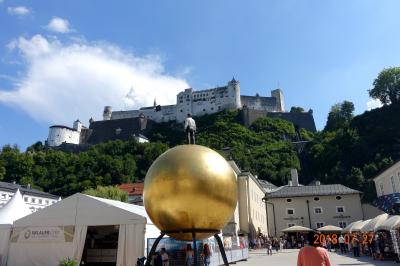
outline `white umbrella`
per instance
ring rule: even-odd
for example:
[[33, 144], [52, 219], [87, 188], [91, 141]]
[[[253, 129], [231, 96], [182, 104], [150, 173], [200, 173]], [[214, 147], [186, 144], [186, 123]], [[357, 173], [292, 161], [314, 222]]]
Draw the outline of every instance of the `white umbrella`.
[[380, 215], [379, 215], [372, 219], [361, 228], [361, 232], [374, 232], [377, 227], [378, 227], [386, 221], [389, 217], [389, 215], [385, 213]]
[[311, 229], [306, 227], [300, 226], [293, 226], [282, 230], [282, 232], [305, 232], [314, 231]]
[[328, 225], [317, 229], [318, 231], [323, 232], [341, 232], [343, 229], [339, 227], [331, 225]]

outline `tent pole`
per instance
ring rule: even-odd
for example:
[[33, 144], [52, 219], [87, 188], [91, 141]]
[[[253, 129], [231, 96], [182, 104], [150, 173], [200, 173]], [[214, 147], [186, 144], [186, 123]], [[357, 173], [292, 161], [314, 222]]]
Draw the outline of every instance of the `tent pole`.
[[147, 259], [146, 260], [145, 266], [150, 266], [150, 264], [152, 260], [152, 258], [161, 239], [164, 237], [165, 233], [163, 232], [161, 232], [160, 235], [153, 244], [149, 254], [148, 255]]
[[219, 246], [220, 251], [223, 259], [224, 263], [225, 266], [229, 266], [229, 265], [226, 255], [224, 247], [220, 237], [219, 237], [218, 233], [214, 235], [215, 239], [216, 239]]
[[194, 259], [194, 266], [197, 266], [198, 264], [198, 257], [196, 241], [196, 236], [195, 232], [192, 232], [193, 243]]

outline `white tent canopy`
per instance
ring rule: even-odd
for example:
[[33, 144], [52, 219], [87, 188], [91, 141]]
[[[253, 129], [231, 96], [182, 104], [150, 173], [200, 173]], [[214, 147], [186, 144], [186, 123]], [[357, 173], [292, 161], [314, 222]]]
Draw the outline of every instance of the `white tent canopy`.
[[18, 189], [11, 199], [0, 210], [0, 265], [6, 265], [7, 259], [7, 255], [9, 247], [9, 241], [13, 222], [16, 220], [21, 218], [32, 213], [25, 203], [21, 194]]
[[360, 232], [364, 225], [365, 225], [371, 221], [371, 219], [369, 219], [367, 220], [358, 222], [352, 226], [352, 227], [349, 232], [351, 233], [356, 232]]
[[374, 232], [376, 228], [377, 228], [386, 221], [389, 217], [389, 215], [385, 213], [380, 215], [379, 215], [372, 219], [361, 228], [361, 232]]
[[117, 266], [128, 265], [134, 265], [137, 258], [143, 256], [145, 249], [145, 231], [150, 238], [159, 236], [159, 231], [151, 222], [142, 206], [137, 206], [112, 200], [108, 200], [77, 193], [42, 210], [19, 220], [15, 221], [13, 233], [11, 240], [8, 263], [9, 266], [26, 265], [34, 265], [49, 266], [58, 265], [60, 260], [69, 257], [80, 261], [82, 256], [88, 226], [119, 225], [118, 249], [117, 254]]
[[359, 220], [351, 223], [342, 230], [342, 232], [350, 232], [355, 225], [363, 221], [361, 220]]
[[381, 224], [375, 228], [375, 232], [378, 231], [384, 230], [389, 231], [398, 228], [400, 228], [400, 215], [395, 215], [393, 216], [392, 216]]
[[0, 209], [0, 224], [13, 224], [14, 221], [19, 219], [30, 214], [31, 214], [31, 212], [27, 205], [25, 203], [21, 194], [19, 190], [17, 190], [15, 194], [13, 196], [7, 203], [4, 207]]

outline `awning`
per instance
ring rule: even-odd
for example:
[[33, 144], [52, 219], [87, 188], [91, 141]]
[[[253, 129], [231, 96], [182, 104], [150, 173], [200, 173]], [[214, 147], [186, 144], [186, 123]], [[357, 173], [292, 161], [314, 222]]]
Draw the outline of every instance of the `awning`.
[[352, 228], [357, 224], [363, 221], [361, 220], [357, 221], [351, 223], [342, 230], [342, 232], [351, 232]]
[[383, 214], [379, 215], [372, 219], [361, 228], [361, 232], [374, 232], [376, 229], [378, 227], [386, 221], [389, 217], [389, 215], [385, 213], [386, 214]]
[[392, 216], [376, 228], [375, 232], [378, 231], [384, 230], [389, 231], [398, 228], [400, 228], [400, 215], [394, 215], [396, 216]]
[[356, 232], [360, 232], [364, 225], [365, 225], [371, 221], [371, 219], [367, 219], [369, 220], [362, 221], [357, 223], [353, 226], [349, 232], [351, 233]]
[[343, 229], [339, 227], [331, 225], [328, 225], [317, 229], [318, 231], [323, 232], [341, 232]]
[[378, 197], [372, 204], [387, 213], [394, 215], [400, 215], [400, 193], [394, 193], [390, 194]]
[[282, 230], [282, 232], [287, 232], [285, 233], [294, 232], [309, 232], [314, 230], [311, 229], [306, 227], [300, 226], [293, 226]]

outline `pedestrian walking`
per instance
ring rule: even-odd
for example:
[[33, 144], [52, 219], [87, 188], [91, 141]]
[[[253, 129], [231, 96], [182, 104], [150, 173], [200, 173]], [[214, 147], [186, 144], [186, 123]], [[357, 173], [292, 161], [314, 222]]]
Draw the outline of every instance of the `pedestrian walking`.
[[211, 251], [208, 244], [204, 244], [203, 248], [203, 252], [202, 254], [204, 266], [208, 266], [210, 265], [211, 257]]
[[339, 242], [340, 250], [342, 254], [345, 253], [345, 240], [343, 236], [344, 235], [340, 235], [338, 242]]
[[195, 144], [195, 139], [196, 125], [195, 121], [192, 117], [191, 114], [187, 114], [187, 117], [184, 124], [184, 129], [186, 133], [187, 137], [187, 140], [188, 144]]
[[355, 235], [353, 238], [352, 244], [353, 246], [353, 253], [355, 257], [360, 257], [360, 241], [358, 235]]
[[192, 248], [191, 244], [187, 244], [186, 253], [186, 266], [191, 266], [193, 262], [194, 254], [194, 252]]
[[267, 255], [272, 255], [272, 241], [268, 236], [266, 240]]
[[161, 253], [162, 265], [165, 266], [169, 266], [169, 260], [168, 253], [167, 253], [165, 248], [163, 248], [161, 249]]
[[314, 242], [314, 234], [310, 233], [308, 237], [308, 242], [309, 242], [311, 246], [304, 247], [300, 249], [299, 254], [298, 252], [297, 266], [331, 266], [329, 258], [328, 253], [325, 249], [319, 246], [315, 240]]

